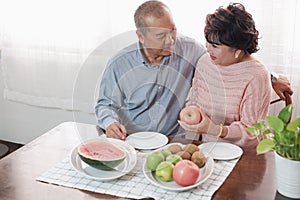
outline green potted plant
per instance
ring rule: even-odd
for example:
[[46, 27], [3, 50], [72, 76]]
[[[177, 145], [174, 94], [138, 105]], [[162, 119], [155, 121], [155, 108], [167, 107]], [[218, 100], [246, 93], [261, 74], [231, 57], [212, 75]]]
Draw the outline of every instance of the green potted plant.
[[[261, 120], [250, 127], [246, 128], [247, 132], [248, 132], [256, 136], [258, 143], [256, 150], [258, 155], [272, 151], [276, 152], [275, 153], [275, 161], [277, 184], [277, 188], [278, 192], [285, 196], [292, 198], [300, 198], [300, 129], [300, 117], [290, 121], [292, 113], [292, 104], [285, 107], [281, 110], [277, 116], [266, 116], [265, 119]], [[295, 170], [294, 172], [291, 170]]]

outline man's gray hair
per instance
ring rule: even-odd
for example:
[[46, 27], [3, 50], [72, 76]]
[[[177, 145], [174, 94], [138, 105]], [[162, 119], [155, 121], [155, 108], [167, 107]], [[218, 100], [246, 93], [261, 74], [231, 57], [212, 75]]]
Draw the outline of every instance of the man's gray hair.
[[135, 24], [137, 29], [144, 33], [144, 31], [147, 26], [146, 21], [145, 23], [145, 18], [151, 16], [158, 18], [162, 17], [165, 13], [166, 9], [169, 10], [169, 8], [163, 3], [159, 1], [154, 0], [150, 0], [140, 5], [135, 12], [134, 17]]

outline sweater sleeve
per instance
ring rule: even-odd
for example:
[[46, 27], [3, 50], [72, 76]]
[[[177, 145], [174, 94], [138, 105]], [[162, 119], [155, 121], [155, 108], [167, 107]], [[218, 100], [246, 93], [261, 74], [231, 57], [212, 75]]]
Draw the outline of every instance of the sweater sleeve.
[[205, 87], [204, 86], [201, 81], [201, 71], [199, 69], [201, 66], [201, 61], [199, 61], [195, 70], [195, 73], [192, 81], [192, 85], [187, 96], [186, 101], [186, 105], [184, 106], [189, 106], [193, 105], [198, 107], [202, 107], [201, 106], [199, 103], [199, 91], [201, 87]]
[[256, 137], [248, 133], [245, 128], [250, 126], [254, 123], [261, 119], [265, 118], [268, 113], [271, 96], [271, 86], [270, 82], [269, 75], [266, 71], [262, 71], [260, 70], [253, 78], [249, 83], [245, 89], [243, 98], [242, 98], [240, 106], [240, 120], [232, 123], [228, 126], [228, 135], [224, 139], [232, 143], [236, 144], [240, 146], [252, 145], [257, 144]]

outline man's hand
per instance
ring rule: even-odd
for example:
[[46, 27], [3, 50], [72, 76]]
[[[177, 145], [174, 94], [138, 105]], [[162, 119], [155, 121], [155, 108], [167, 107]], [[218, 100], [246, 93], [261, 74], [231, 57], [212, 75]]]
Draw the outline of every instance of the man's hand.
[[286, 91], [287, 92], [291, 95], [293, 94], [293, 89], [292, 91], [291, 86], [289, 80], [288, 81], [287, 77], [279, 75], [279, 77], [276, 82], [272, 84], [272, 86], [277, 95], [283, 100], [285, 100], [285, 97], [283, 93], [284, 92]]
[[126, 134], [127, 132], [125, 128], [122, 124], [115, 122], [111, 124], [106, 128], [106, 137], [110, 138], [114, 138], [124, 140], [126, 139]]

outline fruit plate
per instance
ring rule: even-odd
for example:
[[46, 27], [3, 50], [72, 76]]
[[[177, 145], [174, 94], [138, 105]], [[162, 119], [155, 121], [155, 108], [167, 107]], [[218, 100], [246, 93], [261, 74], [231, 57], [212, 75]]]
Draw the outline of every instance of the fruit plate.
[[125, 142], [129, 144], [135, 148], [141, 150], [148, 150], [160, 148], [168, 143], [168, 139], [167, 136], [163, 135], [162, 133], [154, 132], [150, 132], [144, 131], [146, 132], [139, 132], [131, 134], [126, 138]]
[[[206, 157], [206, 163], [204, 167], [200, 168], [199, 167], [200, 175], [195, 184], [188, 186], [182, 186], [178, 185], [175, 181], [171, 181], [167, 182], [163, 181], [156, 177], [155, 172], [156, 171], [152, 171], [147, 167], [146, 163], [146, 159], [143, 165], [143, 171], [144, 175], [148, 181], [157, 186], [166, 190], [175, 191], [185, 191], [194, 188], [198, 186], [207, 180], [211, 175], [213, 171], [214, 167], [214, 162], [212, 157], [205, 152], [203, 151]], [[170, 145], [166, 145], [163, 149], [168, 149], [166, 148]], [[183, 146], [182, 144], [178, 143], [170, 143], [173, 144], [179, 144]]]
[[128, 173], [135, 167], [137, 160], [137, 155], [135, 150], [133, 147], [121, 140], [114, 139], [110, 138], [99, 138], [95, 140], [107, 140], [118, 146], [123, 149], [126, 153], [126, 157], [124, 161], [119, 165], [112, 170], [101, 170], [90, 166], [81, 160], [77, 152], [78, 145], [72, 149], [70, 157], [70, 162], [72, 166], [75, 170], [81, 174], [86, 177], [91, 178], [102, 181], [107, 181], [111, 180], [116, 179]]
[[199, 145], [199, 148], [203, 151], [207, 152], [216, 160], [229, 160], [234, 159], [239, 157], [243, 154], [243, 150], [238, 146], [230, 143], [220, 142], [209, 142]]

